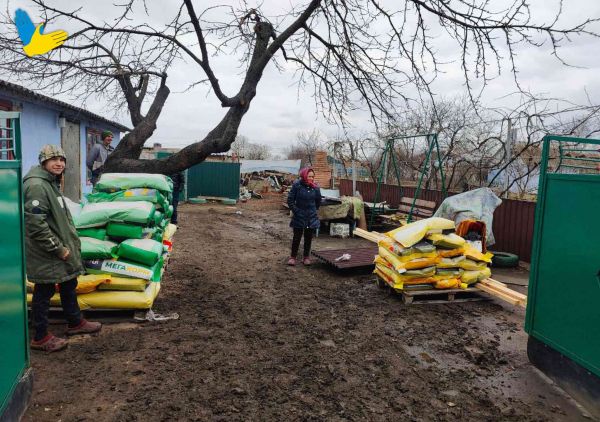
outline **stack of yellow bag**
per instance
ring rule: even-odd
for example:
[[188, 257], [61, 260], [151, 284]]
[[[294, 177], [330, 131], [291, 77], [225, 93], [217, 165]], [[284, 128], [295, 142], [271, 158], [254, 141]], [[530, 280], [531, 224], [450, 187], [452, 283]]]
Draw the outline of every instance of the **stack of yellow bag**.
[[407, 286], [415, 286], [420, 285], [424, 288], [432, 288], [440, 289], [461, 288], [465, 289], [470, 285], [491, 276], [491, 272], [488, 266], [493, 254], [480, 252], [459, 236], [454, 233], [455, 225], [453, 221], [441, 218], [434, 217], [415, 222], [386, 233], [387, 238], [379, 241], [378, 254], [375, 258], [375, 274], [396, 290], [402, 290]]

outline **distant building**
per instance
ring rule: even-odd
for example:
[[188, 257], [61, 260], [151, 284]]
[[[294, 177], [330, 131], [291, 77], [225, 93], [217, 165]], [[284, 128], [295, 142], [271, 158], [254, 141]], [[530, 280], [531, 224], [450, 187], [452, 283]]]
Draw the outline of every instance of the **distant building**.
[[[61, 145], [67, 156], [68, 165], [64, 177], [64, 195], [75, 201], [79, 201], [83, 194], [91, 191], [91, 185], [87, 183], [89, 176], [85, 165], [87, 153], [96, 142], [100, 142], [100, 135], [103, 130], [113, 131], [114, 137], [112, 145], [116, 147], [121, 137], [121, 133], [130, 130], [124, 126], [83, 109], [35, 92], [31, 90], [15, 84], [0, 80], [0, 111], [21, 111], [21, 136], [23, 167], [24, 175], [33, 166], [38, 164], [38, 152], [44, 144], [54, 144]], [[0, 148], [6, 148], [6, 141], [0, 141]], [[5, 122], [0, 122], [0, 126], [5, 126]]]

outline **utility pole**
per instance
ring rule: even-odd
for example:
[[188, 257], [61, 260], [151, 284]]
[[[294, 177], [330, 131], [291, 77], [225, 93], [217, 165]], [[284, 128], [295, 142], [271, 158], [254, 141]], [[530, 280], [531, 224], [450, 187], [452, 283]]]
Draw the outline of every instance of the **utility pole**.
[[505, 192], [504, 197], [508, 199], [508, 192], [510, 184], [509, 179], [509, 175], [508, 166], [510, 165], [512, 154], [512, 147], [514, 139], [512, 128], [512, 122], [510, 118], [507, 118], [507, 136], [505, 144], [505, 155], [506, 159], [505, 164]]
[[356, 169], [355, 150], [353, 144], [352, 146], [352, 141], [349, 141], [352, 163], [352, 196], [356, 196], [356, 182], [357, 180]]

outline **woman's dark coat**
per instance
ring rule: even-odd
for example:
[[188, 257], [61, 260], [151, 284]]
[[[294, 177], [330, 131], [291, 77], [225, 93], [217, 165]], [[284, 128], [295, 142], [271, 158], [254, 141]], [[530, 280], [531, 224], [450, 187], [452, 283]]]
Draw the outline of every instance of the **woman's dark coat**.
[[294, 228], [307, 228], [316, 229], [320, 227], [320, 223], [318, 217], [318, 208], [320, 207], [321, 199], [320, 189], [311, 187], [305, 183], [301, 179], [297, 179], [293, 184], [288, 196], [287, 204], [294, 214], [289, 225]]

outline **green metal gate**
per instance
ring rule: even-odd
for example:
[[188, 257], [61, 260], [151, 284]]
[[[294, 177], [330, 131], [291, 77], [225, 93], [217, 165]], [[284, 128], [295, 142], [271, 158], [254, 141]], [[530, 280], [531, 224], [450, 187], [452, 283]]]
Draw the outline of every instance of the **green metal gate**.
[[[552, 136], [544, 137], [536, 213], [534, 238], [525, 329], [530, 335], [530, 359], [545, 372], [561, 377], [570, 360], [581, 366], [584, 370], [575, 369], [576, 375], [570, 375], [568, 384], [583, 384], [587, 378], [593, 385], [600, 385], [600, 337], [600, 222], [600, 176], [596, 166], [600, 161], [598, 157], [599, 140], [594, 140]], [[554, 157], [568, 144], [580, 152], [565, 160], [578, 160], [577, 164], [570, 165]], [[592, 162], [592, 166], [581, 166], [580, 161]], [[570, 172], [564, 175], [556, 172], [561, 170]], [[585, 370], [596, 375], [587, 374]]]
[[0, 337], [2, 341], [0, 348], [0, 419], [4, 415], [16, 389], [29, 365], [25, 282], [24, 247], [23, 237], [24, 231], [22, 204], [22, 170], [19, 117], [18, 112], [0, 112], [0, 220], [3, 232], [3, 241], [0, 247]]
[[187, 186], [187, 192], [188, 198], [199, 196], [208, 196], [223, 197], [237, 200], [239, 197], [240, 173], [241, 163], [219, 162], [203, 162], [188, 169]]

